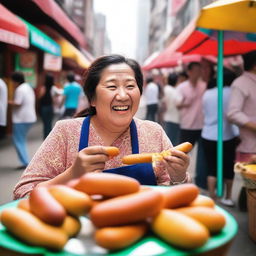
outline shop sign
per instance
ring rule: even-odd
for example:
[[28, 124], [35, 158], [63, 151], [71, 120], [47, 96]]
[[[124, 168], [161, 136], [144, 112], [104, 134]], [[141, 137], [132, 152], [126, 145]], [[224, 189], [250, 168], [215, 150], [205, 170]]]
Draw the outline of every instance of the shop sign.
[[33, 88], [35, 88], [37, 83], [37, 76], [36, 72], [37, 68], [37, 56], [35, 52], [29, 51], [25, 51], [27, 52], [16, 54], [15, 63], [15, 69], [16, 71], [20, 71], [24, 74], [25, 78], [25, 81], [30, 84]]
[[12, 44], [20, 47], [27, 48], [29, 47], [29, 44], [28, 37], [22, 35], [0, 28], [0, 41], [10, 44]]
[[28, 27], [30, 36], [30, 43], [36, 47], [44, 51], [53, 55], [60, 56], [61, 56], [61, 49], [59, 44], [57, 43], [47, 35], [40, 30], [23, 19], [22, 19]]
[[43, 66], [44, 70], [53, 71], [60, 71], [62, 66], [62, 58], [61, 56], [57, 56], [47, 53], [45, 53], [44, 56]]

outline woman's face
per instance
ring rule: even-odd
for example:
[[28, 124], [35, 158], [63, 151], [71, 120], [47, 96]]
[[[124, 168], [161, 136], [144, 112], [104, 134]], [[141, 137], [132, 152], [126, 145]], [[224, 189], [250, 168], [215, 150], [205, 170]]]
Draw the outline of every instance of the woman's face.
[[140, 91], [136, 81], [134, 72], [128, 65], [124, 63], [114, 64], [109, 66], [103, 70], [99, 83], [96, 88], [96, 95], [90, 104], [96, 108], [96, 118], [105, 124], [116, 128], [121, 127], [128, 127], [134, 115], [137, 111], [139, 105], [140, 97]]

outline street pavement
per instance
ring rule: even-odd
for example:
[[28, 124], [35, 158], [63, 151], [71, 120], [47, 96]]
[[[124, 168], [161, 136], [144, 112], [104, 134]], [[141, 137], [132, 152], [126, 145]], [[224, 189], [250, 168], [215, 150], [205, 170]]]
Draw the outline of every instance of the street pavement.
[[[0, 205], [7, 203], [12, 201], [12, 192], [15, 185], [18, 181], [22, 173], [22, 170], [16, 170], [15, 168], [20, 165], [17, 159], [17, 156], [14, 148], [12, 144], [10, 136], [5, 137], [7, 138], [0, 140]], [[237, 205], [233, 208], [220, 206], [233, 215], [237, 222], [239, 227], [238, 232], [228, 252], [227, 256], [256, 256], [256, 243], [249, 238], [248, 233], [248, 214], [246, 211], [242, 211], [238, 208], [237, 203], [238, 196], [242, 185], [242, 181], [239, 175], [236, 174], [234, 182], [233, 191], [233, 198]], [[40, 121], [34, 125], [30, 131], [28, 138], [29, 142], [28, 149], [31, 158], [43, 141], [42, 136], [42, 125]], [[191, 160], [190, 171], [193, 178], [193, 171], [195, 163], [195, 153], [191, 152]], [[205, 194], [206, 192], [202, 190], [201, 193]]]

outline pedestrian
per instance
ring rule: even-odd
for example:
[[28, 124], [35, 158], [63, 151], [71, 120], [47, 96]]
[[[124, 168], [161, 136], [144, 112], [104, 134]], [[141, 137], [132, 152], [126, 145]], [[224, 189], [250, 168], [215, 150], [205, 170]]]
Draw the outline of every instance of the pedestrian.
[[[160, 185], [169, 185], [188, 182], [187, 168], [189, 164], [189, 156], [182, 152], [174, 149], [163, 129], [159, 124], [151, 121], [133, 118], [138, 108], [143, 85], [143, 76], [139, 64], [135, 61], [119, 55], [108, 55], [96, 59], [86, 71], [84, 89], [89, 101], [90, 107], [81, 112], [78, 118], [62, 120], [58, 121], [52, 131], [43, 143], [26, 169], [14, 190], [14, 198], [25, 197], [39, 182], [41, 186], [57, 184], [64, 184], [72, 179], [77, 178], [88, 172], [99, 172], [106, 171], [132, 176], [137, 179], [143, 184]], [[154, 152], [160, 152], [167, 149], [171, 150], [172, 156], [165, 157], [165, 161], [158, 162], [154, 165], [147, 163], [127, 166], [123, 166], [121, 160], [123, 156], [133, 153]], [[110, 159], [107, 154], [105, 146], [117, 146], [121, 150], [119, 155]]]
[[180, 124], [179, 112], [176, 105], [181, 100], [181, 96], [179, 92], [178, 92], [176, 88], [177, 78], [177, 74], [175, 73], [171, 73], [168, 75], [167, 84], [164, 88], [164, 95], [163, 102], [165, 106], [165, 110], [163, 116], [164, 124], [164, 128], [170, 140], [172, 141], [173, 145], [177, 145], [179, 142]]
[[11, 79], [14, 87], [15, 88], [13, 101], [12, 99], [7, 102], [13, 107], [12, 112], [12, 129], [13, 127], [12, 136], [14, 145], [19, 159], [22, 165], [16, 168], [18, 169], [25, 169], [29, 162], [29, 158], [27, 148], [27, 136], [29, 131], [32, 126], [36, 121], [35, 100], [35, 95], [34, 91], [31, 86], [27, 83], [25, 83], [25, 79], [23, 73], [19, 72], [15, 72], [11, 75]]
[[39, 104], [40, 112], [43, 124], [43, 138], [45, 139], [48, 135], [52, 129], [52, 124], [54, 115], [53, 102], [53, 90], [52, 90], [54, 83], [54, 78], [52, 74], [46, 74], [44, 83], [42, 87], [41, 88], [39, 96]]
[[4, 80], [0, 78], [0, 139], [4, 138], [5, 134], [6, 131], [5, 131], [7, 124], [7, 115], [8, 97], [8, 93], [7, 86]]
[[[204, 123], [202, 131], [202, 139], [205, 156], [208, 167], [207, 180], [208, 193], [212, 199], [217, 200], [216, 191], [217, 161], [217, 152], [218, 130], [218, 91], [216, 77], [208, 82], [207, 89], [203, 96], [203, 101]], [[220, 201], [223, 205], [233, 207], [234, 203], [232, 199], [232, 190], [234, 174], [235, 151], [239, 132], [237, 127], [228, 121], [227, 116], [227, 110], [230, 94], [230, 85], [237, 76], [232, 71], [226, 70], [224, 72], [223, 100], [223, 116], [222, 120], [223, 130], [223, 172], [225, 195]]]
[[63, 100], [65, 108], [63, 116], [63, 118], [68, 118], [73, 117], [76, 112], [79, 105], [79, 102], [80, 98], [84, 96], [84, 94], [81, 85], [76, 82], [75, 79], [75, 75], [71, 72], [67, 74], [67, 78], [66, 76], [68, 82], [64, 85], [63, 98]]
[[207, 188], [206, 177], [207, 173], [205, 169], [205, 160], [204, 153], [202, 147], [201, 133], [203, 125], [203, 121], [202, 98], [204, 93], [206, 89], [206, 82], [202, 80], [201, 76], [202, 72], [200, 63], [196, 62], [192, 62], [188, 64], [186, 72], [188, 76], [188, 79], [178, 85], [177, 90], [182, 95], [180, 102], [176, 103], [179, 110], [180, 118], [180, 138], [179, 143], [187, 141], [194, 145], [197, 143], [198, 147], [197, 152], [195, 182], [199, 187], [203, 188]]
[[63, 102], [63, 88], [54, 84], [53, 85], [51, 91], [52, 98], [53, 100], [53, 104], [54, 120], [58, 120], [63, 116], [64, 110], [64, 106], [62, 100]]
[[179, 72], [177, 75], [177, 78], [176, 87], [181, 83], [187, 80], [188, 78], [188, 76], [186, 72], [185, 71], [181, 71], [183, 72]]
[[144, 93], [145, 97], [147, 106], [147, 109], [146, 120], [156, 121], [156, 117], [158, 109], [159, 97], [159, 88], [157, 84], [154, 81], [152, 77], [148, 77], [146, 80], [145, 95]]
[[[253, 155], [256, 154], [256, 113], [255, 109], [256, 101], [255, 94], [256, 96], [256, 51], [252, 51], [243, 55], [244, 68], [244, 72], [236, 79], [234, 81], [231, 86], [231, 93], [229, 106], [227, 116], [230, 121], [238, 126], [240, 131], [240, 139], [241, 141], [236, 150], [236, 162], [250, 162]], [[246, 208], [246, 203], [245, 190], [246, 189], [242, 188], [239, 198], [240, 208]]]

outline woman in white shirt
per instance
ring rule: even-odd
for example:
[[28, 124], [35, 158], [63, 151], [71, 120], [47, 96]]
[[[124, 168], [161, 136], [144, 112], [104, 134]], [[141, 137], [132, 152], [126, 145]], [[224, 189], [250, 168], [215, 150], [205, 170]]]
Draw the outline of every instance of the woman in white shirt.
[[[209, 81], [207, 89], [203, 96], [204, 125], [202, 131], [203, 146], [208, 167], [207, 183], [208, 185], [209, 196], [216, 200], [216, 195], [215, 191], [216, 185], [217, 157], [218, 124], [217, 103], [218, 105], [218, 90], [216, 86], [217, 82], [215, 78]], [[223, 174], [225, 185], [226, 193], [225, 197], [221, 201], [221, 203], [227, 206], [234, 206], [232, 199], [232, 189], [234, 174], [233, 170], [235, 157], [235, 149], [237, 144], [237, 140], [239, 132], [237, 127], [230, 123], [227, 119], [226, 115], [230, 94], [230, 85], [235, 78], [235, 74], [229, 70], [225, 70], [224, 75], [223, 102], [223, 121], [222, 119], [223, 127]]]
[[177, 78], [178, 78], [176, 74], [172, 73], [173, 74], [169, 74], [167, 83], [168, 83], [164, 88], [164, 98], [163, 100], [165, 108], [164, 117], [163, 115], [164, 121], [164, 128], [169, 138], [174, 146], [178, 144], [179, 142], [179, 134], [180, 130], [179, 119], [179, 111], [176, 106], [177, 102], [181, 101], [182, 96], [181, 95], [176, 89], [175, 87], [177, 82]]

